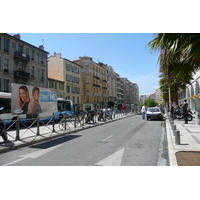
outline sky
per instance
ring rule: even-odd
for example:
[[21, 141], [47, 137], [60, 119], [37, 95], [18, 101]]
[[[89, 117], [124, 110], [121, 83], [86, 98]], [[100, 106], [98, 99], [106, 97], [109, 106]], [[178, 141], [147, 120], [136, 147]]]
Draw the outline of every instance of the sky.
[[159, 74], [158, 53], [154, 52], [151, 53], [147, 45], [155, 36], [151, 33], [9, 33], [10, 35], [19, 34], [21, 35], [21, 40], [25, 41], [37, 47], [43, 45], [45, 51], [49, 52], [49, 56], [54, 54], [54, 52], [61, 53], [61, 56], [72, 61], [77, 59], [81, 56], [87, 56], [92, 57], [95, 63], [102, 62], [113, 67], [114, 71], [122, 77], [126, 77], [132, 82], [136, 83], [139, 87], [139, 94], [141, 95], [154, 93], [155, 89], [159, 87]]

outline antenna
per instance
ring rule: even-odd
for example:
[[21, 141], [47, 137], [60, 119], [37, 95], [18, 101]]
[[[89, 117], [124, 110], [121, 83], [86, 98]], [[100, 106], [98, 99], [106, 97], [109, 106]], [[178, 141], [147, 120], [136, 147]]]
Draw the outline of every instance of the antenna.
[[40, 37], [42, 40], [42, 44], [44, 47], [44, 40], [40, 35]]

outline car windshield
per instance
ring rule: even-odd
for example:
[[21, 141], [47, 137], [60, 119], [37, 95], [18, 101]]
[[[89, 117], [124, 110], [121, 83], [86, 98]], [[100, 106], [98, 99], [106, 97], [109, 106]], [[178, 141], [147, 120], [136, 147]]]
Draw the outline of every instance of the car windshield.
[[160, 112], [159, 108], [149, 108], [148, 111], [151, 112]]

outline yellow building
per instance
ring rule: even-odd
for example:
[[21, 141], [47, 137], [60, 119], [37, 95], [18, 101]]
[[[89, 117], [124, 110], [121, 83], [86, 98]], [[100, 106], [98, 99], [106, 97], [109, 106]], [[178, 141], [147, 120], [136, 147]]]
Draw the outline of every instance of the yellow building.
[[49, 60], [48, 65], [48, 78], [50, 79], [54, 79], [58, 81], [64, 82], [63, 97], [64, 98], [72, 100], [73, 102], [76, 106], [76, 110], [78, 110], [82, 109], [81, 104], [81, 66], [67, 59], [61, 57], [61, 54], [54, 53], [54, 56], [51, 56], [47, 59]]
[[82, 79], [82, 97], [83, 109], [86, 110], [90, 110], [102, 108], [107, 105], [108, 101], [107, 86], [107, 73], [108, 73], [106, 69], [103, 65], [95, 63], [92, 59], [93, 58], [85, 56], [83, 57], [79, 57], [79, 59], [74, 61], [73, 62], [77, 63], [83, 67], [81, 75]]

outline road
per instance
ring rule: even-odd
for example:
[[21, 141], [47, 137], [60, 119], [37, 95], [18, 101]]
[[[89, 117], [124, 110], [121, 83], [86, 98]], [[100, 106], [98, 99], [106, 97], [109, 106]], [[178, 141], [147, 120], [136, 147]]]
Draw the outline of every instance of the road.
[[164, 132], [162, 126], [163, 122], [159, 121], [150, 121], [142, 120], [140, 115], [136, 115], [130, 117], [88, 129], [79, 131], [51, 141], [45, 142], [27, 147], [1, 154], [0, 157], [0, 165], [10, 166], [147, 166], [166, 165], [166, 158], [163, 157]]

